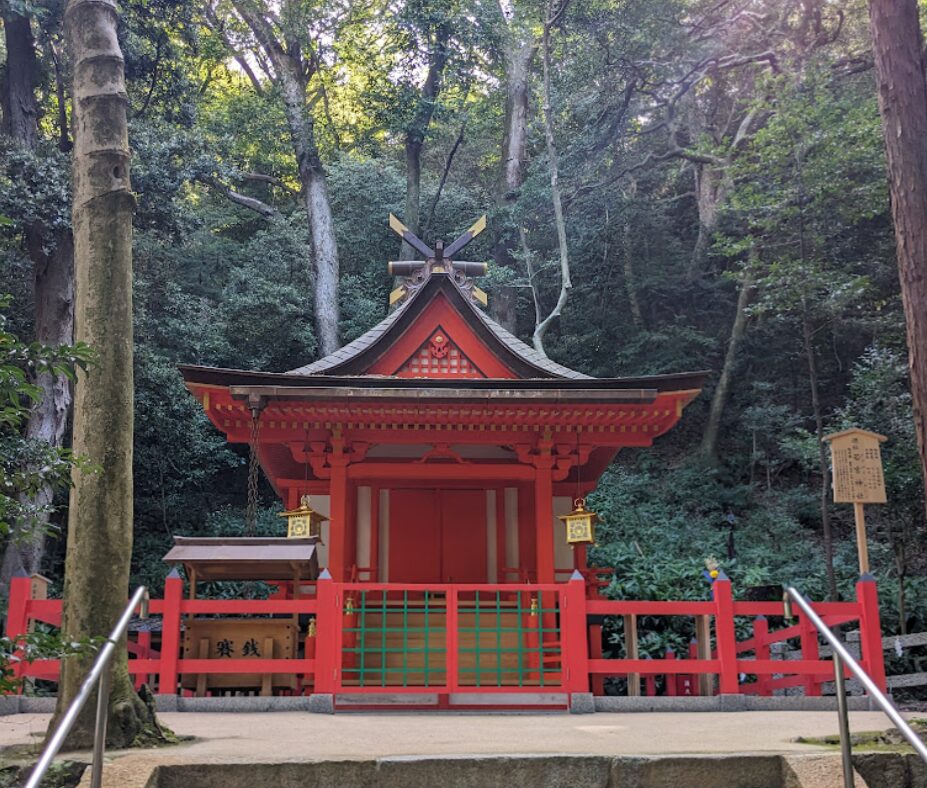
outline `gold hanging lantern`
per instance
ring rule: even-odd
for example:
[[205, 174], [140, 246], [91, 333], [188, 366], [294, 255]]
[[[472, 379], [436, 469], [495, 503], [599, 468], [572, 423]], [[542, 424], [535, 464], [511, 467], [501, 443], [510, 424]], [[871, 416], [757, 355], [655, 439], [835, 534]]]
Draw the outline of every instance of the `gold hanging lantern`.
[[300, 506], [295, 509], [282, 512], [278, 516], [287, 518], [288, 526], [287, 536], [292, 538], [299, 537], [318, 537], [321, 541], [321, 531], [322, 523], [328, 521], [327, 517], [313, 510], [310, 506], [310, 495], [303, 495], [300, 500]]
[[598, 520], [597, 513], [585, 509], [585, 499], [580, 497], [574, 501], [574, 510], [568, 514], [559, 516], [559, 519], [565, 523], [566, 531], [566, 541], [572, 546], [576, 544], [593, 544], [595, 540], [595, 525]]

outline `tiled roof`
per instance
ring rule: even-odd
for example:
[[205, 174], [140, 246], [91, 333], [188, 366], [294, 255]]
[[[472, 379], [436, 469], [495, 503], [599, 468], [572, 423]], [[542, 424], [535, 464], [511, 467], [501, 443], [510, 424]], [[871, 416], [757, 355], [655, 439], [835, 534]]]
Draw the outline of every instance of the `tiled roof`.
[[372, 346], [396, 321], [412, 302], [411, 299], [402, 304], [381, 321], [359, 337], [331, 354], [311, 363], [289, 371], [285, 374], [300, 375], [309, 375], [323, 373], [355, 356]]
[[509, 332], [479, 309], [473, 309], [486, 325], [502, 342], [528, 362], [549, 372], [554, 376], [575, 379], [588, 379], [592, 377], [556, 363]]
[[[523, 364], [537, 371], [536, 377], [552, 377], [574, 379], [590, 379], [587, 375], [558, 364], [520, 340], [476, 307], [457, 287], [449, 277], [441, 274], [432, 274], [431, 278], [440, 277], [451, 285], [444, 290], [457, 294], [456, 302], [466, 318], [481, 321], [484, 327], [510, 352], [519, 358]], [[424, 297], [427, 302], [427, 293], [433, 293], [436, 288], [424, 286], [379, 323], [359, 337], [333, 353], [314, 362], [289, 371], [285, 374], [298, 375], [338, 374], [337, 369], [362, 353], [370, 349], [380, 341], [406, 312], [412, 309], [414, 304]]]

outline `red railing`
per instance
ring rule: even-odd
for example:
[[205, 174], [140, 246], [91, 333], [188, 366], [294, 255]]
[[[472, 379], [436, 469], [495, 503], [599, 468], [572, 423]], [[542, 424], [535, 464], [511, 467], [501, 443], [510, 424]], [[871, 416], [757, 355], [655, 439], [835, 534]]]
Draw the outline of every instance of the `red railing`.
[[[803, 685], [806, 695], [821, 695], [821, 684], [833, 679], [832, 661], [820, 659], [818, 637], [812, 625], [799, 613], [797, 623], [770, 632], [767, 617], [784, 615], [783, 604], [778, 602], [734, 602], [730, 580], [720, 579], [713, 583], [713, 600], [702, 602], [627, 601], [587, 600], [587, 614], [600, 616], [711, 617], [714, 624], [709, 658], [693, 658], [681, 659], [671, 652], [662, 659], [590, 659], [589, 670], [594, 686], [596, 677], [638, 675], [667, 678], [668, 694], [676, 694], [679, 686], [668, 677], [712, 674], [718, 677], [718, 692], [725, 694], [741, 693], [771, 695], [774, 690]], [[886, 687], [876, 587], [875, 581], [867, 577], [856, 584], [856, 601], [814, 604], [814, 609], [829, 625], [855, 624], [861, 633], [862, 665], [881, 688]], [[783, 643], [796, 638], [800, 641], [801, 659], [771, 659], [771, 646], [775, 643]], [[752, 617], [752, 637], [743, 641], [736, 640], [735, 618]], [[755, 677], [755, 681], [741, 682], [741, 675]], [[742, 655], [753, 653], [752, 659]]]
[[[318, 632], [333, 634], [318, 640], [314, 691], [337, 694], [419, 694], [424, 691], [440, 694], [467, 692], [516, 694], [520, 693], [555, 692], [588, 692], [588, 678], [584, 667], [588, 656], [585, 626], [585, 581], [557, 584], [415, 584], [318, 582]], [[378, 616], [380, 609], [409, 610], [403, 605], [412, 604], [413, 613], [422, 613], [424, 599], [430, 599], [442, 621], [437, 624], [442, 641], [439, 651], [442, 659], [439, 681], [389, 682], [381, 685], [349, 683], [349, 677], [358, 675], [357, 666], [352, 660], [357, 644], [357, 621], [362, 612]], [[466, 632], [479, 637], [494, 634], [493, 624], [475, 633], [473, 625], [460, 624], [461, 616], [472, 615], [478, 607], [485, 617], [497, 613], [535, 618], [537, 626], [508, 625], [508, 632], [516, 628], [525, 639], [523, 650], [528, 661], [521, 672], [528, 680], [466, 682], [463, 677], [480, 671], [463, 665], [462, 655], [467, 651], [460, 642]], [[497, 643], [484, 649], [489, 658], [510, 650]], [[493, 596], [506, 608], [479, 607]], [[402, 669], [380, 666], [375, 672], [400, 673]], [[500, 668], [498, 672], [509, 674], [517, 671]], [[418, 668], [410, 672], [421, 675], [426, 672]], [[532, 609], [531, 599], [537, 603], [537, 610]]]
[[[833, 679], [832, 662], [820, 658], [817, 633], [803, 617], [770, 631], [769, 618], [784, 615], [781, 602], [734, 602], [730, 580], [716, 580], [710, 601], [622, 601], [587, 598], [587, 580], [576, 576], [568, 582], [552, 584], [442, 584], [431, 586], [355, 582], [342, 584], [323, 577], [316, 582], [314, 595], [298, 599], [234, 600], [184, 600], [182, 579], [175, 574], [166, 579], [164, 598], [151, 601], [150, 613], [161, 616], [160, 648], [153, 648], [151, 630], [129, 634], [129, 670], [138, 686], [147, 681], [160, 694], [177, 694], [181, 675], [248, 674], [297, 676], [296, 692], [423, 692], [422, 686], [371, 688], [345, 685], [345, 630], [352, 628], [352, 595], [374, 592], [390, 595], [440, 593], [445, 601], [446, 681], [429, 692], [491, 692], [538, 691], [538, 687], [466, 686], [459, 682], [458, 609], [472, 595], [498, 592], [516, 598], [535, 597], [556, 599], [555, 612], [545, 613], [553, 631], [563, 675], [544, 688], [569, 693], [593, 691], [602, 694], [606, 677], [641, 676], [648, 695], [656, 692], [656, 677], [663, 677], [667, 694], [683, 693], [698, 685], [698, 675], [717, 676], [717, 692], [768, 695], [777, 690], [801, 685], [807, 695], [821, 694], [821, 684]], [[188, 659], [181, 656], [181, 633], [185, 617], [267, 615], [313, 616], [315, 624], [306, 634], [302, 657], [286, 659], [217, 657]], [[685, 659], [670, 653], [658, 659], [603, 659], [600, 639], [603, 617], [619, 617], [688, 617], [701, 620], [710, 639], [697, 654], [693, 648]], [[886, 687], [875, 581], [867, 578], [857, 583], [855, 601], [815, 604], [815, 610], [831, 626], [852, 624], [860, 630], [862, 664], [880, 687]], [[61, 600], [32, 599], [30, 578], [18, 577], [11, 582], [7, 633], [26, 633], [35, 621], [60, 627]], [[14, 673], [18, 677], [57, 681], [61, 664], [56, 659], [15, 664]], [[773, 644], [798, 640], [801, 659], [771, 659]], [[749, 618], [750, 638], [737, 641], [735, 620]]]

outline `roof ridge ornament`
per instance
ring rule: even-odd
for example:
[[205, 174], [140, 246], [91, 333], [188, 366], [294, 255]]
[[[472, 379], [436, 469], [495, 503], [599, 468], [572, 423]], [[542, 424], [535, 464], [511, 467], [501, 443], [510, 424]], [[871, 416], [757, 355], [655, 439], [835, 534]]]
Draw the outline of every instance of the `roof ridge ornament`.
[[485, 307], [488, 302], [487, 294], [475, 284], [470, 277], [486, 275], [488, 264], [484, 262], [458, 261], [452, 258], [485, 229], [487, 225], [485, 214], [448, 246], [440, 239], [436, 240], [433, 249], [420, 239], [394, 215], [389, 213], [389, 227], [412, 247], [427, 259], [421, 260], [391, 261], [387, 264], [390, 275], [404, 278], [402, 284], [390, 293], [390, 307], [405, 300], [423, 285], [433, 272], [450, 276], [458, 287], [472, 300]]

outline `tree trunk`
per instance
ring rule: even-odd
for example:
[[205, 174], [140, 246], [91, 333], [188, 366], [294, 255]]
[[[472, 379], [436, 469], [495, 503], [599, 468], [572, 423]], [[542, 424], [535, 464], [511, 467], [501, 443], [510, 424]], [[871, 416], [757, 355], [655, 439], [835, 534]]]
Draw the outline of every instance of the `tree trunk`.
[[513, 202], [517, 199], [519, 190], [523, 182], [526, 153], [527, 128], [529, 104], [529, 82], [531, 65], [537, 50], [537, 43], [532, 37], [524, 40], [512, 40], [505, 49], [506, 72], [505, 77], [506, 97], [502, 159], [501, 195], [503, 202]]
[[3, 129], [15, 144], [33, 151], [37, 146], [39, 109], [35, 93], [38, 82], [38, 64], [35, 52], [35, 44], [29, 17], [8, 10], [3, 16], [7, 61], [4, 77], [3, 106]]
[[716, 388], [713, 394], [707, 423], [701, 444], [701, 453], [711, 461], [716, 461], [721, 421], [728, 401], [739, 345], [746, 331], [748, 320], [747, 309], [753, 290], [754, 276], [749, 267], [744, 273], [737, 302], [735, 314], [728, 345]]
[[[504, 47], [506, 96], [498, 196], [498, 205], [512, 207], [517, 200], [524, 178], [528, 118], [529, 110], [531, 66], [537, 51], [537, 43], [534, 36], [525, 30], [519, 35], [520, 28], [516, 27], [510, 31], [509, 38]], [[495, 294], [490, 303], [491, 316], [510, 332], [515, 333], [517, 329], [516, 294], [510, 287], [502, 294]], [[493, 258], [497, 266], [509, 268], [515, 267], [512, 249], [518, 242], [518, 234], [507, 221], [501, 221], [499, 225], [499, 233], [493, 244]], [[517, 224], [519, 217], [512, 217]]]
[[326, 177], [317, 156], [314, 156], [317, 165], [310, 172], [306, 189], [307, 212], [310, 217], [310, 227], [315, 263], [315, 283], [314, 294], [315, 326], [321, 354], [326, 355], [333, 353], [340, 347], [339, 328], [340, 311], [338, 299], [339, 261], [333, 216], [327, 190]]
[[560, 292], [555, 306], [543, 320], [536, 323], [532, 338], [535, 350], [546, 356], [543, 341], [549, 326], [555, 318], [560, 316], [569, 296], [572, 285], [564, 216], [559, 181], [559, 162], [554, 133], [551, 99], [551, 35], [554, 15], [560, 16], [566, 8], [566, 2], [562, 3], [556, 13], [553, 8], [553, 2], [549, 2], [543, 30], [543, 79], [544, 101], [543, 109], [545, 136], [547, 150], [551, 192], [558, 243], [560, 262]]
[[632, 177], [627, 193], [623, 193], [626, 209], [622, 232], [622, 251], [625, 288], [634, 325], [638, 328], [643, 328], [644, 322], [638, 293], [637, 278], [633, 263], [634, 259], [631, 228], [632, 224], [627, 208], [630, 203], [628, 198], [633, 199], [637, 193], [637, 182]]
[[[437, 101], [441, 91], [444, 70], [449, 56], [447, 45], [451, 32], [449, 24], [445, 21], [437, 26], [435, 33], [435, 44], [429, 54], [429, 65], [413, 117], [406, 129], [405, 140], [405, 152], [407, 179], [403, 221], [416, 236], [420, 232], [421, 196], [421, 155], [425, 138], [436, 108]], [[400, 250], [400, 260], [413, 260], [418, 255], [410, 245], [403, 241]]]
[[[35, 337], [42, 345], [57, 346], [71, 343], [73, 339], [74, 298], [73, 263], [73, 245], [70, 230], [62, 229], [55, 233], [53, 250], [46, 254], [41, 247], [29, 250], [35, 264], [34, 296]], [[71, 390], [67, 377], [42, 374], [35, 381], [42, 391], [41, 397], [31, 414], [26, 429], [26, 439], [43, 441], [55, 447], [63, 446], [71, 404]], [[7, 589], [12, 577], [18, 574], [31, 574], [39, 571], [44, 553], [45, 535], [48, 518], [47, 514], [40, 517], [40, 524], [24, 533], [17, 533], [6, 546], [0, 571], [0, 588]], [[53, 489], [46, 485], [36, 494], [35, 503], [42, 507], [49, 506], [53, 503]]]
[[703, 270], [705, 262], [718, 221], [718, 210], [726, 198], [729, 187], [728, 175], [721, 169], [711, 164], [696, 164], [695, 168], [695, 184], [699, 229], [687, 272], [688, 281], [695, 280]]
[[278, 69], [287, 117], [301, 182], [305, 208], [309, 224], [314, 260], [315, 288], [314, 296], [315, 326], [321, 354], [327, 355], [340, 348], [338, 294], [339, 260], [332, 213], [328, 196], [326, 179], [314, 137], [314, 121], [307, 106], [306, 87], [290, 69], [296, 69], [295, 64], [288, 64], [290, 68]]
[[314, 134], [314, 121], [307, 102], [308, 84], [310, 76], [299, 52], [284, 50], [264, 16], [265, 10], [246, 0], [233, 0], [233, 5], [252, 32], [274, 67], [275, 79], [281, 93], [302, 189], [302, 195], [309, 225], [314, 261], [314, 324], [320, 351], [326, 356], [339, 348], [339, 307], [338, 298], [339, 260], [333, 219], [325, 175]]
[[[130, 184], [124, 64], [117, 37], [118, 17], [114, 0], [68, 0], [65, 16], [66, 33], [73, 63], [73, 117], [74, 139], [72, 215], [76, 288], [76, 339], [90, 344], [98, 354], [94, 363], [79, 375], [75, 390], [74, 451], [97, 467], [93, 471], [75, 469], [70, 499], [63, 605], [62, 635], [68, 640], [107, 635], [126, 605], [133, 537], [133, 348], [132, 307], [132, 216], [135, 203]], [[130, 746], [154, 721], [152, 713], [134, 690], [128, 674], [126, 649], [120, 646], [114, 654], [108, 742], [115, 747]], [[53, 727], [76, 695], [92, 659], [64, 659]], [[87, 746], [92, 742], [95, 701], [87, 703], [69, 739], [68, 746]]]
[[927, 136], [927, 78], [925, 74], [924, 46], [920, 26], [917, 0], [870, 0], [870, 17], [874, 59], [879, 88], [879, 100], [887, 156], [898, 263], [906, 322], [914, 420], [924, 483], [927, 489], [927, 147], [923, 144]]
[[[406, 178], [406, 188], [403, 221], [413, 234], [418, 235], [420, 230], [421, 173], [421, 155], [423, 144], [421, 140], [408, 133], [405, 144]], [[403, 240], [400, 249], [400, 260], [413, 260], [418, 256], [418, 252], [411, 246]]]
[[820, 507], [829, 599], [833, 601], [837, 601], [837, 591], [834, 567], [833, 544], [829, 511], [829, 504], [831, 488], [829, 467], [824, 439], [823, 417], [819, 395], [819, 385], [813, 341], [813, 333], [807, 309], [803, 302], [801, 314], [803, 347], [806, 356], [818, 447], [819, 472], [821, 477], [820, 494]]
[[[34, 222], [24, 228], [25, 248], [34, 267], [34, 315], [35, 339], [44, 345], [55, 346], [72, 343], [73, 335], [73, 245], [70, 230], [61, 228], [51, 238], [45, 226]], [[6, 77], [3, 95], [4, 129], [16, 147], [34, 151], [38, 143], [38, 103], [36, 97], [38, 63], [29, 18], [10, 13], [3, 18], [7, 50]], [[55, 447], [62, 447], [71, 403], [70, 387], [66, 377], [43, 374], [36, 381], [43, 394], [31, 414], [26, 429], [27, 439], [44, 441]], [[24, 532], [15, 532], [5, 548], [0, 575], [0, 588], [5, 592], [13, 575], [39, 571], [44, 552], [47, 515], [41, 515], [39, 525]], [[37, 494], [34, 502], [41, 507], [50, 506], [53, 500], [53, 489], [46, 485]], [[67, 138], [66, 125], [61, 132], [62, 140]], [[59, 73], [56, 60], [56, 78]]]

